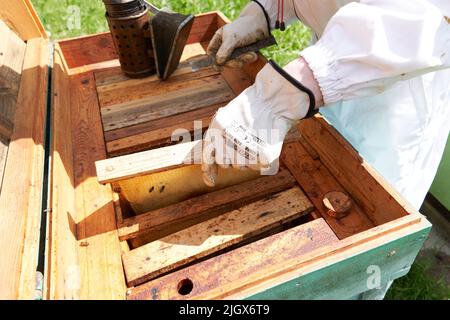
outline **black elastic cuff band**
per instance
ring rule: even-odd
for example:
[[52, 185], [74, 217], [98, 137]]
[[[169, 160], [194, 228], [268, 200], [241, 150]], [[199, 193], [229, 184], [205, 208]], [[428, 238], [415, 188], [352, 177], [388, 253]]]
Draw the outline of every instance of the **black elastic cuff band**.
[[258, 4], [262, 10], [265, 16], [267, 22], [268, 30], [268, 31], [271, 36], [271, 25], [269, 16], [266, 10], [262, 4], [257, 0], [251, 0], [254, 2]]
[[305, 117], [302, 119], [310, 118], [314, 116], [314, 115], [319, 111], [315, 109], [316, 105], [315, 97], [312, 91], [306, 87], [297, 80], [294, 78], [282, 68], [272, 60], [268, 61], [274, 69], [278, 72], [287, 80], [293, 85], [300, 90], [304, 92], [308, 95], [310, 102], [309, 108], [307, 113]]

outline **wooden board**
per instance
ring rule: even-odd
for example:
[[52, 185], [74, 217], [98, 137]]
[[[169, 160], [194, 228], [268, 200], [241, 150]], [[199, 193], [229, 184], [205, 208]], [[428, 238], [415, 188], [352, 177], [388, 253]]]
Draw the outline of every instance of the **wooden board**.
[[323, 217], [340, 239], [344, 238], [371, 228], [375, 226], [367, 217], [363, 211], [356, 205], [352, 208], [348, 215], [340, 219], [334, 218], [328, 214], [323, 202], [323, 198], [328, 192], [337, 191], [345, 191], [329, 172], [325, 166], [318, 160], [314, 160], [300, 142], [292, 142], [285, 144], [281, 157], [282, 161], [297, 180]]
[[[162, 147], [176, 143], [173, 139], [173, 133], [182, 131], [186, 133], [190, 133], [192, 138], [196, 129], [203, 133], [208, 127], [214, 115], [218, 109], [227, 103], [221, 103], [221, 104], [204, 107], [200, 109], [149, 122], [142, 123], [143, 125], [139, 130], [143, 127], [145, 127], [142, 133], [135, 134], [111, 141], [107, 142], [108, 155], [112, 157], [140, 151]], [[147, 127], [155, 126], [155, 122], [164, 122], [165, 124], [163, 128], [151, 130]], [[129, 131], [135, 131], [139, 125], [125, 128], [125, 131], [130, 128], [135, 129]], [[119, 129], [114, 133], [118, 133]], [[107, 133], [106, 131], [105, 138]]]
[[311, 120], [301, 121], [299, 125], [299, 129], [308, 141], [314, 148], [319, 155], [321, 160], [328, 169], [336, 178], [347, 191], [375, 225], [380, 225], [406, 215], [408, 211], [409, 213], [415, 212], [415, 209], [402, 198], [388, 182], [367, 163], [363, 159], [339, 133], [334, 128], [327, 124], [323, 118], [319, 117]]
[[219, 75], [215, 75], [207, 77], [199, 78], [193, 80], [184, 82], [173, 87], [170, 87], [166, 84], [160, 87], [156, 85], [147, 87], [147, 90], [142, 87], [138, 88], [139, 95], [133, 96], [128, 96], [126, 92], [133, 94], [131, 89], [114, 91], [119, 95], [122, 102], [112, 105], [108, 105], [107, 102], [103, 102], [102, 106], [102, 118], [105, 131], [129, 126], [145, 122], [163, 118], [173, 115], [206, 107], [230, 101], [234, 96], [226, 81]]
[[191, 141], [193, 142], [181, 143], [173, 146], [151, 150], [104, 160], [100, 160], [95, 163], [98, 181], [103, 184], [124, 180], [135, 177], [147, 175], [153, 173], [165, 171], [188, 165], [201, 163], [201, 147], [202, 141]]
[[10, 30], [4, 22], [0, 20], [0, 32], [1, 36], [0, 47], [0, 95], [11, 95], [16, 98], [19, 89], [20, 81], [20, 76], [22, 72], [22, 68], [26, 45], [14, 32]]
[[52, 157], [51, 180], [51, 194], [50, 201], [52, 210], [49, 214], [48, 231], [49, 237], [46, 250], [47, 261], [45, 290], [46, 294], [45, 298], [51, 300], [71, 300], [80, 298], [80, 286], [76, 279], [72, 281], [71, 276], [79, 271], [77, 236], [76, 232], [77, 226], [77, 212], [75, 208], [74, 173], [72, 134], [70, 129], [71, 119], [70, 80], [64, 65], [60, 47], [57, 43], [54, 50], [52, 106], [52, 126], [53, 136], [51, 148]]
[[195, 223], [206, 220], [210, 217], [243, 205], [270, 194], [282, 191], [294, 185], [296, 181], [285, 169], [277, 175], [264, 177], [242, 183], [202, 195], [156, 210], [129, 218], [119, 225], [119, 239], [124, 240], [131, 239], [149, 233], [154, 237], [159, 236], [161, 232], [170, 233], [174, 232], [174, 227], [178, 229], [185, 227], [186, 222]]
[[[193, 299], [203, 297], [207, 300], [225, 296], [231, 292], [239, 292], [239, 288], [248, 285], [249, 281], [258, 281], [270, 276], [269, 270], [273, 270], [274, 265], [286, 264], [295, 259], [300, 260], [320, 248], [336, 244], [338, 240], [327, 224], [322, 218], [310, 223], [296, 227], [229, 252], [219, 256], [170, 274], [129, 290], [128, 299], [138, 300]], [[188, 283], [192, 282], [193, 290], [182, 296], [178, 291], [184, 281]], [[210, 291], [216, 291], [215, 296]]]
[[99, 184], [96, 180], [94, 162], [106, 157], [104, 142], [102, 138], [102, 130], [94, 77], [92, 72], [70, 77], [71, 118], [75, 199], [76, 203], [75, 208], [77, 213], [76, 222], [76, 232], [79, 247], [78, 251], [80, 274], [80, 299], [119, 299], [123, 297], [125, 284], [120, 259], [120, 245], [117, 234], [114, 207], [114, 202], [111, 188]]
[[[14, 116], [15, 114], [17, 97], [19, 89], [23, 63], [25, 54], [26, 44], [12, 31], [8, 27], [4, 22], [0, 20], [0, 32], [1, 36], [0, 47], [0, 139], [6, 147], [13, 131]], [[2, 162], [0, 158], [0, 167]], [[2, 168], [0, 168], [0, 173], [2, 172]], [[1, 177], [0, 179], [0, 187], [1, 185]]]
[[2, 1], [2, 5], [0, 9], [0, 19], [4, 20], [12, 30], [14, 30], [20, 37], [24, 41], [36, 38], [40, 38], [47, 39], [47, 35], [41, 22], [40, 21], [38, 16], [32, 5], [30, 0], [9, 0], [7, 1]]
[[44, 157], [44, 137], [47, 83], [49, 56], [48, 41], [41, 39], [34, 39], [28, 41], [25, 55], [24, 66], [17, 103], [17, 115], [14, 121], [14, 129], [9, 147], [0, 199], [0, 244], [2, 248], [2, 257], [0, 261], [0, 299], [33, 299], [34, 295], [41, 210]]
[[[95, 72], [97, 90], [101, 107], [103, 125], [108, 154], [111, 157], [173, 144], [172, 135], [177, 129], [192, 134], [196, 128], [201, 131], [207, 128], [217, 109], [227, 104], [235, 95], [234, 81], [230, 81], [230, 72], [221, 73], [210, 66], [194, 72], [189, 63], [192, 60], [202, 59], [206, 56], [204, 47], [199, 43], [192, 43], [185, 46], [179, 67], [167, 81], [161, 81], [156, 75], [141, 79], [132, 79], [125, 77], [119, 68], [112, 68]], [[204, 23], [212, 23], [214, 19], [206, 14]]]
[[124, 267], [128, 285], [133, 286], [181, 266], [199, 258], [206, 256], [270, 229], [275, 226], [294, 219], [311, 211], [314, 207], [298, 187], [290, 189], [267, 197], [212, 219], [183, 230], [133, 250], [123, 256]]
[[[368, 267], [372, 265], [384, 266], [382, 277], [383, 282], [389, 281], [405, 274], [404, 268], [408, 269], [421, 247], [429, 232], [430, 224], [419, 214], [414, 214], [342, 240], [338, 240], [324, 219], [319, 219], [293, 228], [201, 262], [130, 289], [127, 298], [139, 300], [192, 299], [199, 300], [222, 299], [243, 299], [247, 298], [264, 299], [347, 299], [354, 295], [367, 290]], [[181, 294], [184, 283], [192, 284], [192, 290]], [[346, 274], [341, 278], [340, 273]]]
[[106, 32], [107, 33], [102, 33], [74, 38], [59, 42], [63, 54], [65, 59], [65, 63], [69, 74], [74, 74], [70, 69], [75, 69], [83, 67], [87, 67], [100, 63], [118, 59], [110, 33]]

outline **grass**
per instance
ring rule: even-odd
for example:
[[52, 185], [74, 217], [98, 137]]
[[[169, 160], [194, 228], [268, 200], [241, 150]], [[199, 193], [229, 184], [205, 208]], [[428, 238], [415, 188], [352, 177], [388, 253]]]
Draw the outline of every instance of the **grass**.
[[405, 276], [395, 281], [387, 293], [385, 299], [388, 300], [450, 300], [450, 286], [442, 279], [436, 279], [430, 275], [431, 265], [425, 260], [419, 259], [413, 265], [409, 273]]
[[[37, 10], [40, 18], [52, 39], [61, 39], [107, 31], [108, 27], [104, 15], [104, 6], [102, 0], [31, 0]], [[274, 33], [280, 46], [270, 48], [263, 50], [263, 54], [267, 57], [274, 60], [279, 64], [283, 65], [297, 57], [299, 52], [308, 45], [310, 38], [310, 32], [306, 27], [299, 23], [294, 23], [285, 32], [275, 31]], [[232, 19], [236, 18], [242, 9], [248, 2], [248, 0], [227, 1], [219, 0], [155, 0], [154, 4], [161, 7], [166, 7], [176, 12], [185, 13], [198, 13], [219, 10]], [[77, 24], [77, 11], [80, 17]]]

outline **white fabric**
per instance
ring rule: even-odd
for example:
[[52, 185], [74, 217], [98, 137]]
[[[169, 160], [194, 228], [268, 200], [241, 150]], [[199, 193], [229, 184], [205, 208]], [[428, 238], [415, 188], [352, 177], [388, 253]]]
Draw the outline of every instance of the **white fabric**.
[[[444, 150], [450, 127], [450, 31], [450, 0], [363, 0], [359, 1], [331, 0], [285, 0], [285, 20], [291, 22], [297, 17], [314, 30], [320, 41], [300, 53], [309, 64], [323, 93], [326, 106], [320, 111], [331, 123], [415, 208], [419, 209], [435, 175]], [[277, 0], [260, 0], [268, 12], [273, 26], [277, 15]]]
[[[202, 166], [204, 179], [208, 186], [214, 186], [217, 172], [216, 165], [227, 167], [231, 165], [236, 168], [250, 167], [255, 170], [262, 170], [262, 174], [272, 174], [278, 171], [278, 160], [285, 136], [296, 120], [304, 118], [309, 108], [309, 97], [290, 82], [268, 63], [258, 74], [254, 84], [248, 88], [226, 106], [219, 109], [211, 123], [204, 139]], [[289, 64], [284, 70], [289, 74]], [[298, 61], [294, 61], [290, 64], [295, 65]]]

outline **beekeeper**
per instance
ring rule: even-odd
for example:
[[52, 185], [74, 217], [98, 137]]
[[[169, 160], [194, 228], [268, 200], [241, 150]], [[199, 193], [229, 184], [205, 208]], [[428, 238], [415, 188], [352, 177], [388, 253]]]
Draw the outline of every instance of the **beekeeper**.
[[360, 1], [332, 0], [260, 0], [250, 2], [235, 21], [218, 30], [208, 47], [208, 53], [215, 55], [217, 64], [229, 63], [228, 58], [235, 48], [251, 44], [270, 35], [271, 29], [283, 28], [293, 21], [300, 20], [312, 29], [318, 41], [301, 52], [299, 57], [282, 68], [270, 61], [259, 73], [254, 84], [217, 112], [204, 138], [203, 159], [203, 178], [210, 187], [216, 183], [217, 165], [270, 170], [278, 160], [285, 135], [296, 120], [312, 116], [319, 107], [321, 113], [359, 152], [381, 174], [418, 210], [435, 176], [444, 149], [450, 126], [450, 0], [364, 0]]

